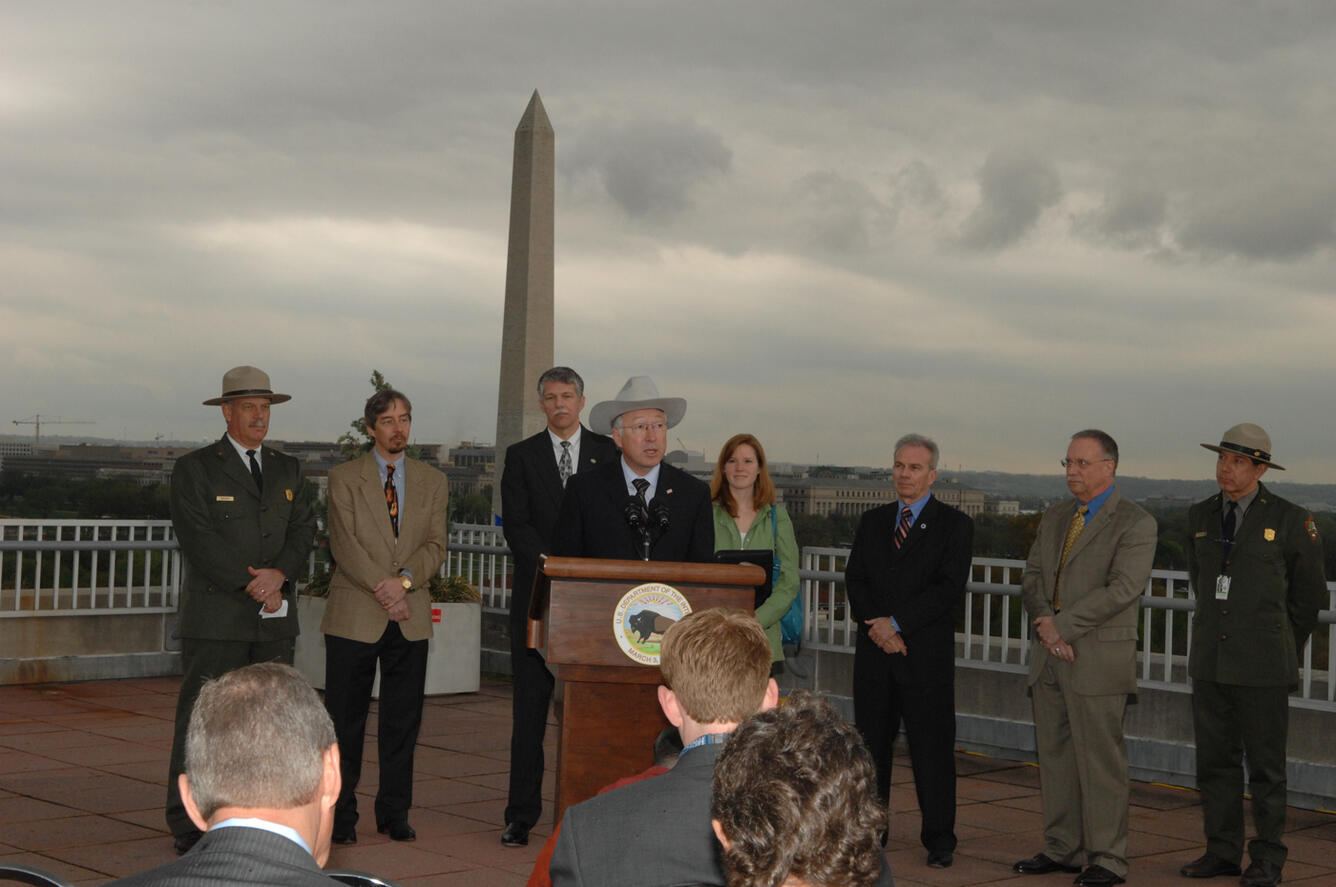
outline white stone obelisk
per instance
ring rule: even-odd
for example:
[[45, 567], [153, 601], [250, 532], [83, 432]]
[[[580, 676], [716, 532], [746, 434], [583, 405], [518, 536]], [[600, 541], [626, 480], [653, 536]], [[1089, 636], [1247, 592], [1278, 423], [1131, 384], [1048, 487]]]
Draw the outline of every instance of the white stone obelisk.
[[536, 89], [515, 131], [510, 220], [502, 340], [496, 438], [496, 467], [492, 501], [493, 515], [501, 514], [500, 485], [506, 447], [540, 431], [546, 425], [534, 388], [540, 374], [554, 364], [554, 132]]

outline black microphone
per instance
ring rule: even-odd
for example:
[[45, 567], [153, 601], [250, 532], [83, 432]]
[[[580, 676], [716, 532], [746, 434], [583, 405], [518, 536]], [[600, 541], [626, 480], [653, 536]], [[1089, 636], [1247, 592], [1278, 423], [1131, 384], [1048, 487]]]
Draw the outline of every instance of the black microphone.
[[649, 561], [651, 543], [649, 517], [643, 505], [643, 501], [636, 496], [630, 496], [624, 508], [625, 517], [629, 527], [640, 535], [642, 560]]
[[670, 510], [668, 504], [657, 497], [650, 505], [650, 523], [653, 528], [657, 529], [660, 534], [667, 532], [670, 524]]

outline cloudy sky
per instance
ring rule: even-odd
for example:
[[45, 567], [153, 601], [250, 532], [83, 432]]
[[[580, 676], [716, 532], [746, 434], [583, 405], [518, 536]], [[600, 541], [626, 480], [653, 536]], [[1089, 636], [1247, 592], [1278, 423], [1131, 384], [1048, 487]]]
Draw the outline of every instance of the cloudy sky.
[[413, 397], [418, 439], [494, 438], [513, 130], [536, 87], [557, 132], [556, 357], [585, 374], [591, 407], [640, 372], [691, 404], [674, 437], [712, 455], [731, 432], [756, 432], [776, 460], [887, 465], [893, 438], [910, 430], [938, 437], [948, 467], [1056, 473], [1070, 431], [1096, 424], [1120, 440], [1124, 474], [1209, 477], [1213, 459], [1197, 446], [1240, 420], [1264, 424], [1290, 481], [1336, 482], [1332, 382], [1336, 365], [1336, 6], [1316, 3], [1142, 2], [562, 2], [0, 2], [0, 417], [5, 423], [36, 414], [94, 420], [97, 426], [48, 429], [118, 438], [216, 438], [222, 418], [202, 405], [232, 364], [259, 364], [294, 401], [275, 410], [273, 437], [333, 439], [359, 411], [373, 366]]

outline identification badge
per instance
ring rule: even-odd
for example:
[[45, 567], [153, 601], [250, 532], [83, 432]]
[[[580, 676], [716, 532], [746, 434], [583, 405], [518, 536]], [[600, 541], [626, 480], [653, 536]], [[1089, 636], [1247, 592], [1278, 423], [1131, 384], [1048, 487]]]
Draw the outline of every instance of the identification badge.
[[1276, 536], [1275, 530], [1271, 528], [1265, 528], [1263, 534], [1265, 541], [1270, 542], [1274, 541]]
[[218, 495], [215, 497], [215, 501], [220, 502], [233, 502], [235, 497], [228, 495]]
[[292, 489], [285, 489], [285, 496], [288, 502], [292, 502], [294, 498], [294, 494]]
[[1231, 581], [1231, 577], [1227, 575], [1218, 575], [1216, 581], [1215, 598], [1218, 600], [1228, 600], [1229, 589]]

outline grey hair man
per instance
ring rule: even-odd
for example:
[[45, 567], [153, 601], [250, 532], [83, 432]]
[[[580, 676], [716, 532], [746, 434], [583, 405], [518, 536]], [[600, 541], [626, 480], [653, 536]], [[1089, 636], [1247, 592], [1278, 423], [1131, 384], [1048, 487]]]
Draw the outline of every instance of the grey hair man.
[[260, 663], [231, 671], [203, 685], [191, 714], [186, 742], [186, 768], [178, 786], [188, 815], [204, 835], [189, 852], [170, 864], [114, 882], [117, 887], [154, 887], [187, 884], [193, 887], [236, 887], [269, 884], [327, 887], [338, 884], [319, 869], [329, 858], [334, 809], [341, 783], [338, 746], [331, 720], [315, 691], [296, 669], [277, 663]]
[[585, 403], [583, 378], [569, 366], [554, 366], [538, 377], [537, 394], [547, 423], [545, 429], [507, 448], [501, 480], [503, 530], [512, 554], [515, 569], [509, 616], [509, 626], [513, 687], [509, 788], [501, 844], [512, 847], [526, 846], [530, 829], [538, 822], [542, 811], [542, 784], [545, 765], [543, 741], [555, 681], [540, 652], [527, 646], [527, 631], [532, 588], [540, 558], [550, 552], [559, 508], [567, 482], [604, 464], [616, 463], [617, 450], [612, 440], [581, 425], [580, 415]]
[[552, 541], [552, 553], [559, 556], [707, 562], [714, 556], [714, 529], [708, 485], [665, 462], [667, 432], [684, 418], [687, 404], [685, 398], [661, 396], [650, 376], [630, 377], [614, 399], [599, 403], [590, 411], [590, 424], [595, 432], [610, 433], [622, 456], [572, 479], [563, 498]]
[[956, 806], [954, 674], [956, 616], [962, 607], [971, 565], [973, 524], [969, 516], [931, 496], [939, 455], [937, 443], [921, 434], [906, 434], [895, 444], [892, 475], [898, 501], [866, 511], [860, 521], [845, 572], [847, 594], [859, 629], [855, 652], [853, 686], [855, 720], [876, 763], [878, 796], [885, 802], [889, 797], [893, 745], [903, 721], [921, 816], [920, 838], [930, 867], [943, 868], [952, 866], [957, 839], [954, 829]]

